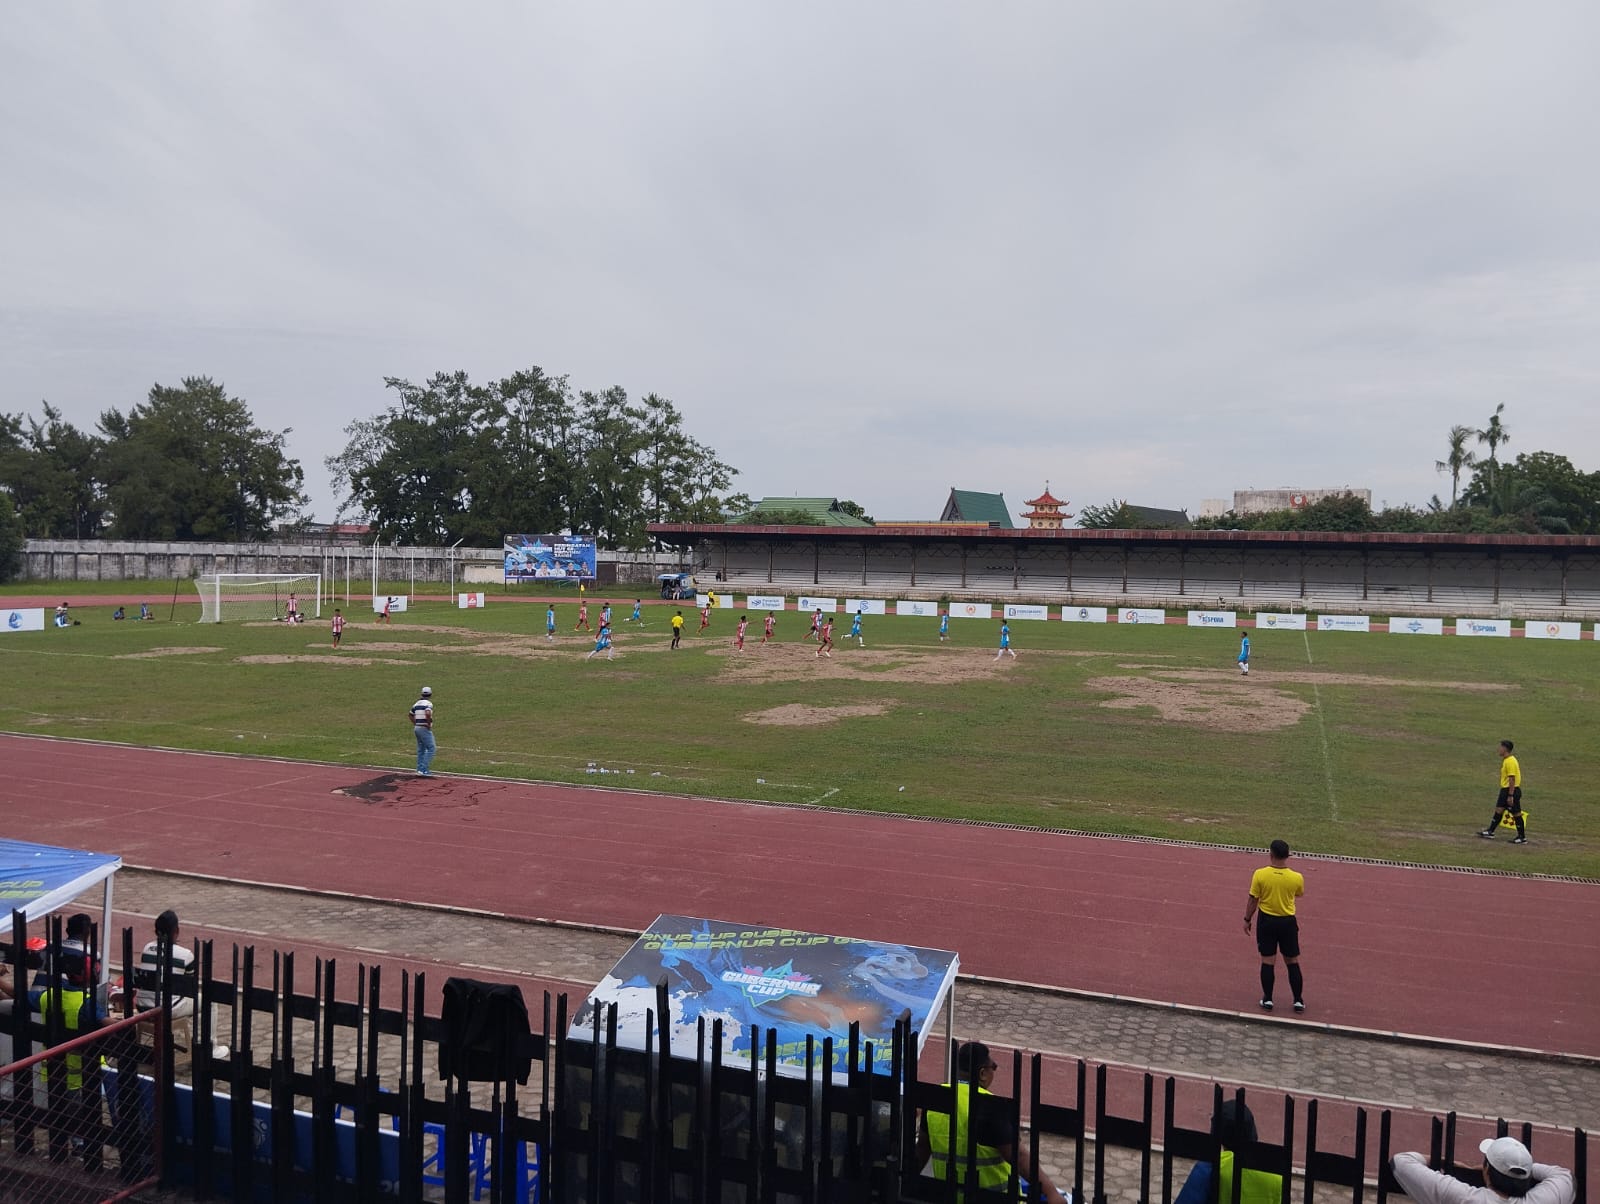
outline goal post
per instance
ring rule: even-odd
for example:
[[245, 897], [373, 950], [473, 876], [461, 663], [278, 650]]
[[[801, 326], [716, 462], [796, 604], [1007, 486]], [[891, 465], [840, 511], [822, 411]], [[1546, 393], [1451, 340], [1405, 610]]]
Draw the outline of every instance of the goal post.
[[275, 574], [217, 573], [196, 577], [195, 582], [201, 605], [201, 622], [281, 620], [287, 616], [290, 596], [295, 595], [297, 612], [304, 618], [321, 618], [322, 574]]

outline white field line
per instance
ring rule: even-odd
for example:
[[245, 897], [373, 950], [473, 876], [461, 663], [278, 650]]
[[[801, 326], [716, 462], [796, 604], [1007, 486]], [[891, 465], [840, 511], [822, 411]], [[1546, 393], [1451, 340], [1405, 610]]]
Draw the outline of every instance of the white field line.
[[[1331, 758], [1324, 714], [1320, 697], [1320, 688], [1313, 679], [1314, 707], [1317, 719], [1327, 795], [1331, 820], [1336, 823], [1340, 820], [1331, 769]], [[1307, 631], [1303, 627], [1302, 631], [1308, 665], [1314, 664], [1309, 638]]]

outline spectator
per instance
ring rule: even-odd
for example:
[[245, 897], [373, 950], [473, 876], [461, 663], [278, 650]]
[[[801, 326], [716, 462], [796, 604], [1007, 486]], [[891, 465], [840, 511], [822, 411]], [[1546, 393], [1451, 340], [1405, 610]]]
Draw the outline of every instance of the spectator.
[[192, 974], [195, 961], [195, 952], [178, 944], [180, 929], [176, 911], [169, 909], [162, 912], [155, 921], [155, 939], [146, 944], [141, 953], [136, 981], [135, 1005], [139, 1011], [150, 1010], [158, 1006], [161, 976], [164, 966], [170, 965], [174, 979], [174, 994], [170, 1014], [174, 1020], [192, 1016], [196, 1002], [191, 994], [185, 997], [177, 996], [182, 984], [176, 980]]
[[[79, 1147], [86, 1169], [94, 1171], [101, 1169], [103, 1152], [100, 1118], [100, 1058], [96, 1053], [76, 1052], [67, 1054], [58, 1063], [51, 1059], [40, 1068], [47, 1087], [49, 1151], [50, 1162], [66, 1162], [75, 1143]], [[88, 976], [89, 963], [83, 955], [62, 951], [60, 979], [43, 992], [38, 1008], [47, 1026], [59, 1023], [63, 1041], [70, 1041], [97, 1027], [92, 983]]]
[[113, 616], [112, 615], [114, 621], [123, 621], [126, 617], [125, 612], [123, 607], [119, 605], [114, 611]]
[[151, 620], [153, 616], [147, 603], [141, 602], [139, 615], [137, 616], [138, 620], [144, 621]]
[[[1228, 1099], [1222, 1104], [1220, 1112], [1213, 1118], [1213, 1135], [1218, 1138], [1221, 1148], [1219, 1161], [1222, 1184], [1230, 1204], [1277, 1204], [1282, 1198], [1283, 1180], [1280, 1174], [1244, 1168], [1239, 1173], [1239, 1194], [1237, 1198], [1232, 1195], [1236, 1152], [1243, 1154], [1248, 1163], [1258, 1141], [1257, 1129], [1251, 1109], [1235, 1099]], [[1183, 1186], [1175, 1204], [1205, 1204], [1213, 1198], [1212, 1183], [1217, 1167], [1208, 1161], [1195, 1164]], [[1223, 1198], [1220, 1190], [1216, 1198]]]
[[[999, 1099], [987, 1089], [998, 1067], [987, 1045], [971, 1041], [958, 1050], [954, 1122], [950, 1113], [929, 1110], [924, 1112], [918, 1134], [916, 1159], [919, 1170], [931, 1166], [931, 1177], [945, 1181], [954, 1150], [956, 1183], [965, 1182], [969, 1169], [975, 1172], [977, 1186], [984, 1191], [1004, 1191], [1010, 1181], [1015, 1163], [1019, 1162], [1017, 1132]], [[1058, 1189], [1036, 1164], [1027, 1171], [1040, 1186], [1046, 1204], [1070, 1204], [1070, 1199]], [[970, 1168], [965, 1165], [969, 1122], [975, 1139], [974, 1165]], [[1026, 1180], [1019, 1177], [1019, 1191], [1025, 1191]], [[977, 1100], [973, 1099], [972, 1086], [976, 1085]]]
[[1418, 1204], [1497, 1204], [1506, 1199], [1517, 1199], [1533, 1204], [1572, 1204], [1576, 1194], [1573, 1173], [1559, 1166], [1535, 1163], [1527, 1147], [1515, 1138], [1505, 1136], [1480, 1142], [1482, 1186], [1473, 1185], [1429, 1167], [1425, 1156], [1417, 1152], [1396, 1153], [1390, 1164], [1395, 1178], [1407, 1196]]

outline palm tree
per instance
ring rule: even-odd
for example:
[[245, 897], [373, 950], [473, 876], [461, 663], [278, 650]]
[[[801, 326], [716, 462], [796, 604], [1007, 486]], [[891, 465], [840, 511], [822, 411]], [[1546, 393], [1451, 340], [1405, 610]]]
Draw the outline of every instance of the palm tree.
[[1445, 460], [1436, 461], [1436, 471], [1450, 473], [1452, 481], [1451, 511], [1456, 508], [1459, 490], [1459, 479], [1463, 472], [1474, 467], [1478, 463], [1475, 454], [1466, 447], [1468, 440], [1481, 434], [1472, 428], [1462, 425], [1455, 425], [1450, 430], [1448, 438], [1448, 454]]
[[1489, 446], [1488, 464], [1490, 471], [1490, 484], [1492, 489], [1495, 482], [1497, 470], [1497, 460], [1496, 453], [1499, 446], [1509, 442], [1510, 436], [1506, 427], [1502, 424], [1500, 416], [1504, 408], [1504, 403], [1499, 403], [1492, 414], [1487, 427], [1476, 432], [1478, 442]]

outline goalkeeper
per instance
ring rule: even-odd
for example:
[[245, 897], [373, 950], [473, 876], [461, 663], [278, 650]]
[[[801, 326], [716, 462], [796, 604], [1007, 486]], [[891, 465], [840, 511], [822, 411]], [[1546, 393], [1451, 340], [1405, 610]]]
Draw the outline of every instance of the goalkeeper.
[[1527, 844], [1522, 806], [1522, 777], [1518, 760], [1513, 754], [1514, 743], [1508, 739], [1499, 742], [1498, 751], [1501, 759], [1500, 774], [1500, 787], [1496, 805], [1489, 827], [1477, 834], [1486, 839], [1493, 839], [1506, 811], [1511, 811], [1517, 833], [1511, 844]]

